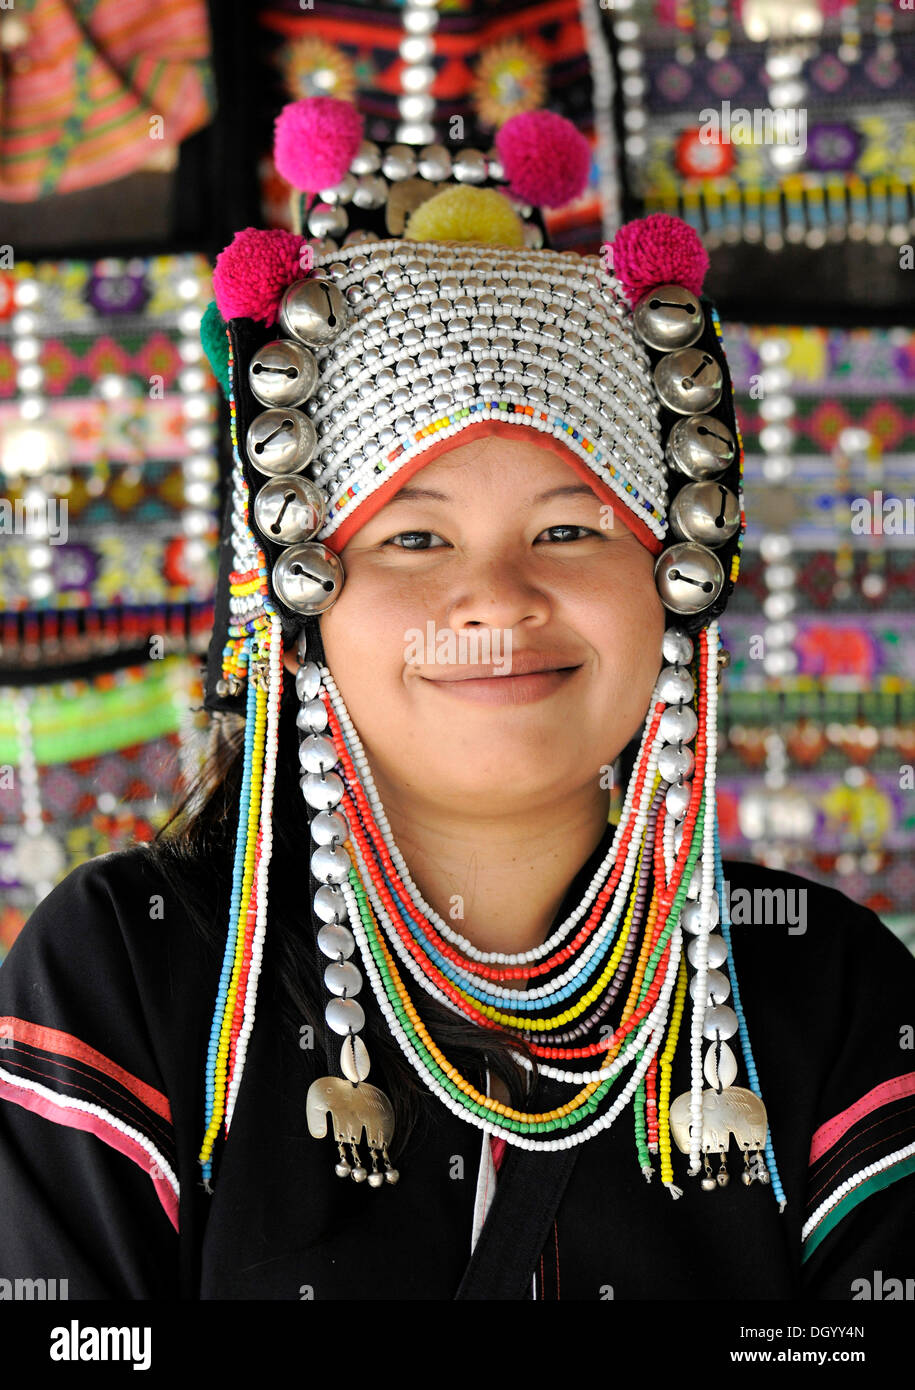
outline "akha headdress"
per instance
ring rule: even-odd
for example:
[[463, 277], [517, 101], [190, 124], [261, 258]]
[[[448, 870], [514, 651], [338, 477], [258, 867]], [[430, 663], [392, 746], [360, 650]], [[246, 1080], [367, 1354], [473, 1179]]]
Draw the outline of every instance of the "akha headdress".
[[[564, 205], [582, 192], [589, 165], [588, 145], [571, 124], [545, 111], [515, 116], [499, 130], [492, 151], [373, 144], [351, 104], [313, 97], [286, 107], [277, 120], [276, 164], [294, 187], [298, 232], [246, 229], [218, 257], [203, 339], [230, 396], [234, 463], [206, 697], [210, 709], [244, 709], [246, 744], [229, 934], [208, 1057], [206, 1134], [200, 1156], [208, 1183], [218, 1134], [229, 1130], [251, 1032], [267, 913], [283, 649], [297, 640], [301, 784], [310, 824], [313, 928], [325, 960], [325, 1025], [340, 1038], [339, 1074], [315, 1081], [307, 1098], [308, 1125], [315, 1137], [334, 1134], [338, 1175], [379, 1186], [398, 1177], [390, 1156], [394, 1116], [385, 1095], [371, 1084], [361, 996], [370, 989], [402, 1051], [427, 1087], [464, 1120], [523, 1148], [556, 1149], [578, 1144], [608, 1126], [632, 1103], [640, 1165], [649, 1179], [658, 1160], [662, 1182], [675, 1197], [671, 1135], [707, 1189], [725, 1184], [729, 1134], [744, 1154], [744, 1181], [769, 1181], [783, 1202], [733, 966], [715, 807], [718, 619], [737, 577], [743, 528], [741, 445], [717, 313], [701, 291], [708, 259], [694, 231], [662, 213], [625, 225], [600, 257], [550, 251], [537, 208]], [[653, 552], [659, 596], [674, 618], [612, 846], [576, 909], [539, 948], [510, 957], [477, 950], [423, 900], [391, 835], [361, 742], [324, 658], [318, 621], [346, 583], [340, 555], [350, 537], [423, 464], [474, 435], [535, 430]], [[450, 1064], [426, 1029], [417, 1000], [424, 992], [479, 1024], [523, 1037], [545, 1075], [570, 1085], [569, 1101], [547, 1114], [519, 1112], [482, 1094]], [[671, 1067], [689, 993], [692, 1089], [670, 1104]], [[739, 1065], [741, 1055], [749, 1087], [735, 1086]]]

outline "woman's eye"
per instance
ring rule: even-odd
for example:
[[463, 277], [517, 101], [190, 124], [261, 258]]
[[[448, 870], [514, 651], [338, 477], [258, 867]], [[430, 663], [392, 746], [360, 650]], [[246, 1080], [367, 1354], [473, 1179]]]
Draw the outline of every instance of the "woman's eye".
[[399, 533], [385, 541], [383, 545], [390, 545], [407, 550], [419, 550], [440, 548], [429, 543], [437, 540], [444, 544], [436, 534], [426, 531]]
[[589, 528], [577, 525], [559, 525], [545, 529], [540, 535], [549, 535], [551, 539], [564, 542], [578, 540], [584, 536], [597, 534]]

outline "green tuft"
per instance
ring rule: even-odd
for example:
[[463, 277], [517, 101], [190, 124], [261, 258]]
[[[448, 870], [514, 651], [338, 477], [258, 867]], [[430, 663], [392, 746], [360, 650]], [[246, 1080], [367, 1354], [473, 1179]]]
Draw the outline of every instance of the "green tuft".
[[229, 349], [226, 324], [214, 300], [209, 303], [200, 322], [200, 339], [211, 368], [226, 398], [230, 396], [229, 365]]

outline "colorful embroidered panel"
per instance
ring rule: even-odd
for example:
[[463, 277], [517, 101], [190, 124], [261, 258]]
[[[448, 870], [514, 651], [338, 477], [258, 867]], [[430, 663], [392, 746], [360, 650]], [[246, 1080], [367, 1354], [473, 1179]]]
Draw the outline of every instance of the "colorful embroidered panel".
[[906, 243], [915, 206], [915, 12], [886, 0], [799, 2], [789, 8], [747, 3], [741, 6], [685, 0], [634, 0], [629, 6], [601, 9], [605, 32], [614, 34], [620, 67], [632, 80], [622, 82], [626, 182], [648, 211], [676, 212], [697, 227], [709, 247], [740, 241], [764, 242], [771, 251], [794, 241], [814, 248], [845, 239]]

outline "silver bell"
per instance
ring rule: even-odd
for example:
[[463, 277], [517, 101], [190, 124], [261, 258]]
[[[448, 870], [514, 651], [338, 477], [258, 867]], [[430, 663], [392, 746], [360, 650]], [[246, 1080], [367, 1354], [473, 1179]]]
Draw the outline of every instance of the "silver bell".
[[716, 476], [730, 466], [736, 455], [735, 441], [726, 426], [712, 416], [698, 414], [676, 422], [671, 431], [666, 448], [666, 460], [669, 465], [697, 482]]
[[331, 342], [352, 322], [352, 313], [340, 289], [331, 281], [318, 277], [296, 281], [285, 292], [281, 303], [280, 320], [285, 332], [309, 346], [321, 346]]
[[684, 540], [697, 542], [710, 547], [718, 547], [730, 539], [740, 527], [740, 509], [736, 495], [720, 483], [705, 481], [691, 483], [682, 488], [673, 501], [670, 511], [670, 525], [674, 534]]
[[254, 517], [257, 527], [265, 538], [282, 545], [296, 544], [307, 540], [317, 532], [323, 524], [326, 511], [326, 500], [324, 494], [314, 483], [300, 475], [293, 475], [285, 478], [274, 478], [259, 489], [254, 502]]
[[313, 615], [323, 612], [335, 602], [343, 583], [343, 567], [337, 555], [319, 542], [310, 542], [287, 549], [280, 557], [272, 571], [273, 586], [277, 595], [286, 606], [298, 613]]
[[382, 156], [382, 171], [386, 178], [393, 181], [400, 181], [416, 174], [416, 151], [411, 146], [401, 143], [389, 145]]
[[452, 172], [454, 178], [461, 183], [476, 184], [486, 182], [488, 168], [487, 162], [482, 152], [474, 149], [463, 149], [454, 154]]
[[723, 383], [723, 375], [720, 365], [710, 353], [696, 348], [687, 347], [668, 354], [661, 358], [654, 370], [654, 383], [662, 403], [678, 413], [688, 415], [709, 410], [720, 400]]
[[419, 151], [418, 170], [421, 177], [431, 182], [438, 182], [449, 177], [451, 172], [452, 160], [450, 151], [442, 145], [433, 144], [424, 147]]
[[352, 200], [355, 206], [364, 209], [373, 209], [383, 206], [388, 196], [388, 184], [385, 178], [375, 174], [363, 174], [357, 181]]
[[251, 422], [246, 435], [246, 451], [251, 464], [260, 472], [268, 476], [283, 476], [296, 473], [305, 467], [311, 459], [317, 444], [315, 427], [307, 415], [291, 407], [286, 409], [274, 408], [262, 412]]
[[308, 215], [308, 230], [312, 236], [320, 238], [329, 237], [339, 237], [348, 230], [349, 218], [345, 207], [339, 204], [322, 205], [318, 204]]
[[683, 287], [675, 284], [665, 284], [651, 290], [638, 301], [633, 314], [633, 325], [640, 338], [651, 348], [666, 351], [689, 346], [701, 336], [704, 326], [704, 314], [699, 302], [699, 297]]
[[278, 339], [267, 343], [257, 351], [251, 361], [248, 371], [249, 386], [256, 399], [264, 405], [278, 407], [299, 405], [310, 396], [317, 382], [318, 373], [316, 361], [312, 353], [300, 343], [287, 339]]
[[378, 145], [374, 142], [369, 140], [363, 140], [360, 144], [359, 149], [350, 164], [350, 171], [357, 175], [374, 174], [381, 165], [381, 152]]
[[666, 549], [656, 560], [654, 575], [659, 594], [664, 605], [675, 613], [688, 614], [700, 612], [716, 600], [724, 585], [724, 570], [716, 555], [709, 549], [694, 542], [684, 542]]

